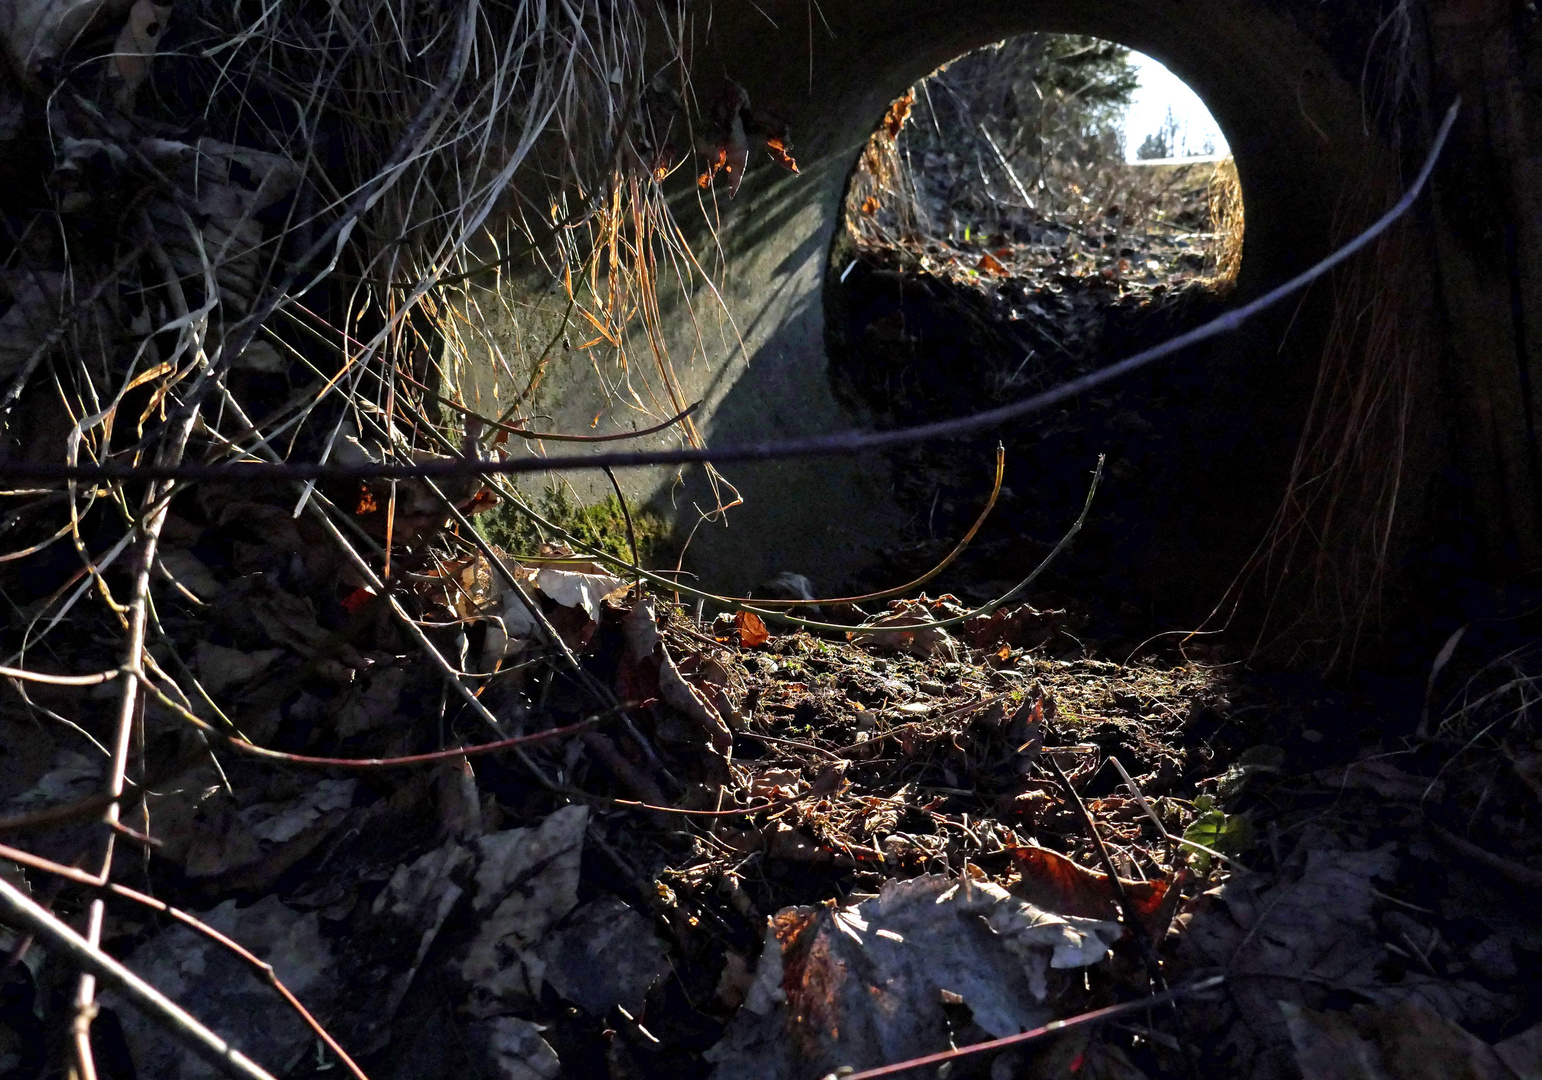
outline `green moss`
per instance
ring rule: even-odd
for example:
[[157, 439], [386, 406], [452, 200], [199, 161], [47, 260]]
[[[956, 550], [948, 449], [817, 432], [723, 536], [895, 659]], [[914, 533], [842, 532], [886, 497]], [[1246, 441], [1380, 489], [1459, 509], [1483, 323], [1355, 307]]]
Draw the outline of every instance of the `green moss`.
[[[542, 516], [576, 538], [622, 559], [631, 560], [624, 512], [617, 497], [613, 494], [598, 503], [586, 506], [574, 499], [567, 487], [551, 486], [537, 499], [524, 499]], [[562, 543], [562, 536], [552, 534], [532, 521], [510, 502], [505, 501], [478, 518], [478, 527], [489, 542], [512, 553], [532, 554], [539, 551], [543, 542]], [[655, 565], [671, 548], [671, 531], [667, 522], [657, 514], [633, 508], [632, 517], [640, 559], [644, 565]]]

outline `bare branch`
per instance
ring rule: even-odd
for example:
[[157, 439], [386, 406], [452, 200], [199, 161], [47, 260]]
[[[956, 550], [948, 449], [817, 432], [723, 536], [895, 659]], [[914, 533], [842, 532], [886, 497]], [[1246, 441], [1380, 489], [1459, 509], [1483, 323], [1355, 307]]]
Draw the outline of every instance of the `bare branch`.
[[1410, 210], [1424, 190], [1454, 124], [1460, 104], [1459, 98], [1449, 109], [1419, 174], [1404, 196], [1369, 228], [1316, 264], [1259, 297], [1204, 324], [1125, 359], [1018, 402], [945, 421], [881, 432], [849, 431], [805, 438], [630, 453], [617, 452], [493, 461], [463, 460], [422, 464], [375, 464], [352, 466], [314, 463], [154, 466], [115, 465], [68, 466], [39, 462], [0, 463], [0, 476], [48, 480], [172, 479], [250, 483], [263, 480], [438, 479], [470, 475], [501, 475], [672, 464], [764, 461], [806, 457], [845, 456], [911, 443], [969, 435], [1032, 415], [1195, 345], [1233, 331], [1252, 318], [1313, 283], [1366, 247]]
[[270, 1074], [204, 1026], [185, 1010], [129, 969], [86, 941], [83, 937], [4, 879], [0, 877], [0, 911], [12, 925], [45, 939], [62, 955], [106, 985], [118, 991], [134, 1007], [165, 1030], [173, 1039], [227, 1076], [240, 1080], [275, 1080]]

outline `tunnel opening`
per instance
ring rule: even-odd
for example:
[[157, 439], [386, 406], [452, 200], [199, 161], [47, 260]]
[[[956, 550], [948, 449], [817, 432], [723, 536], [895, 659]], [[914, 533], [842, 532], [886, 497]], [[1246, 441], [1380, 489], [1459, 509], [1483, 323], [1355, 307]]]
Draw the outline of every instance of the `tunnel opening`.
[[[1208, 319], [1233, 300], [1241, 270], [1245, 215], [1239, 177], [1219, 127], [1196, 95], [1153, 60], [1103, 38], [1031, 32], [966, 54], [917, 82], [891, 104], [858, 158], [846, 188], [825, 282], [825, 327], [832, 385], [840, 399], [880, 428], [908, 425], [1007, 403], [1119, 359]], [[1219, 596], [1246, 554], [1212, 562], [1211, 582], [1175, 572], [1198, 531], [1210, 528], [1202, 500], [1209, 464], [1243, 450], [1254, 422], [1235, 408], [1235, 366], [1226, 349], [1203, 349], [1003, 432], [1007, 473], [993, 518], [941, 586], [967, 598], [985, 598], [1044, 556], [1073, 516], [1099, 453], [1108, 455], [1099, 511], [1072, 553], [1056, 565], [1056, 583], [1100, 635], [1139, 637], [1161, 625], [1200, 614], [1193, 601], [1204, 590]], [[937, 557], [970, 523], [991, 475], [995, 439], [968, 444], [920, 445], [891, 453], [892, 487], [906, 521], [877, 573], [907, 572]]]

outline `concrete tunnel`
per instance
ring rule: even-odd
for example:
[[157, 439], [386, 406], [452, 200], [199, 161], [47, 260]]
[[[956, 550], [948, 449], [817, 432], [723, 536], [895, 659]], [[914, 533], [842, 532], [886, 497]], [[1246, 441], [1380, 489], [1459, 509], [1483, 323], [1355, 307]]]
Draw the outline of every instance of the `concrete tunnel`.
[[[704, 400], [699, 426], [709, 445], [864, 427], [865, 419], [832, 393], [822, 297], [846, 185], [863, 146], [892, 100], [939, 65], [972, 49], [1029, 31], [1086, 34], [1114, 41], [1156, 58], [1198, 93], [1219, 123], [1236, 159], [1247, 211], [1245, 248], [1236, 297], [1242, 301], [1317, 260], [1391, 202], [1425, 143], [1395, 152], [1365, 96], [1389, 66], [1413, 63], [1407, 55], [1386, 56], [1382, 19], [1371, 6], [1220, 0], [984, 0], [965, 6], [918, 0], [768, 0], [713, 13], [709, 31], [694, 45], [693, 74], [706, 98], [725, 75], [745, 88], [752, 102], [786, 118], [801, 173], [790, 176], [758, 153], [735, 200], [717, 190], [722, 302], [743, 338], [742, 350], [722, 340], [676, 372], [688, 400]], [[785, 569], [806, 574], [824, 586], [856, 574], [903, 524], [881, 460], [835, 458], [725, 468], [744, 499], [727, 524], [703, 525], [685, 561], [708, 588], [740, 592]], [[1219, 557], [1236, 559], [1260, 535], [1278, 501], [1319, 358], [1321, 329], [1311, 316], [1324, 294], [1317, 289], [1300, 304], [1287, 304], [1214, 345], [1211, 360], [1231, 383], [1223, 397], [1249, 413], [1250, 452], [1227, 460], [1195, 463], [1194, 488], [1225, 541], [1150, 570], [1157, 589], [1191, 598], [1194, 616], [1217, 597], [1195, 594], [1191, 575]], [[622, 480], [630, 495], [688, 529], [695, 517], [692, 504], [712, 505], [701, 469], [631, 470]], [[546, 389], [542, 408], [560, 424], [589, 426], [597, 401], [579, 377], [557, 377]], [[689, 305], [665, 296], [666, 324], [685, 356], [696, 333], [692, 320], [712, 298], [703, 291]], [[1434, 275], [1420, 267], [1404, 300], [1407, 320], [1428, 318]], [[675, 215], [687, 229], [701, 220], [696, 192], [681, 185]], [[1438, 471], [1417, 448], [1412, 490]], [[1436, 422], [1422, 414], [1413, 420], [1416, 435]]]

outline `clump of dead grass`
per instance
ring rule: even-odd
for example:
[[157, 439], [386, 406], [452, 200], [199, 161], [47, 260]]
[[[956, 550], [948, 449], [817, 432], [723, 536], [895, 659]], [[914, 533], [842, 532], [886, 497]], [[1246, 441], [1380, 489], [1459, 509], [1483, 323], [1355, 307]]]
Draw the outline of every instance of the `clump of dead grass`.
[[1209, 180], [1207, 192], [1210, 230], [1214, 237], [1211, 249], [1214, 268], [1209, 279], [1215, 286], [1234, 284], [1240, 272], [1243, 250], [1244, 224], [1244, 212], [1240, 180], [1234, 158], [1229, 156], [1218, 162]]
[[[0, 40], [0, 110], [8, 160], [0, 254], [0, 458], [85, 466], [306, 460], [408, 461], [491, 450], [518, 428], [550, 362], [551, 345], [527, 366], [498, 417], [466, 408], [483, 362], [505, 360], [491, 319], [508, 303], [503, 274], [540, 272], [612, 349], [609, 359], [639, 408], [683, 409], [658, 317], [659, 266], [700, 275], [658, 185], [693, 149], [686, 116], [686, 10], [636, 0], [450, 0], [446, 3], [176, 4], [80, 5], [34, 0]], [[0, 600], [7, 604], [5, 674], [22, 707], [39, 721], [72, 724], [29, 692], [64, 678], [98, 682], [116, 703], [105, 783], [113, 825], [148, 708], [242, 739], [203, 684], [167, 610], [184, 604], [207, 615], [215, 594], [179, 577], [161, 542], [174, 503], [219, 518], [218, 496], [173, 482], [44, 483], [0, 492]], [[405, 547], [420, 571], [458, 552], [434, 551], [435, 523], [455, 515], [462, 548], [479, 544], [467, 516], [495, 501], [475, 480], [460, 485], [289, 485], [263, 498], [284, 500], [350, 568], [330, 586], [384, 596], [401, 578]], [[493, 732], [499, 723], [460, 683], [425, 623], [393, 598], [387, 618]], [[114, 862], [112, 841], [88, 858], [105, 880]], [[653, 378], [635, 378], [631, 355], [649, 353]], [[83, 1032], [93, 1008], [89, 982], [79, 998]], [[80, 673], [110, 651], [110, 671]], [[86, 1041], [77, 1071], [93, 1075]], [[100, 944], [99, 911], [88, 940]]]

